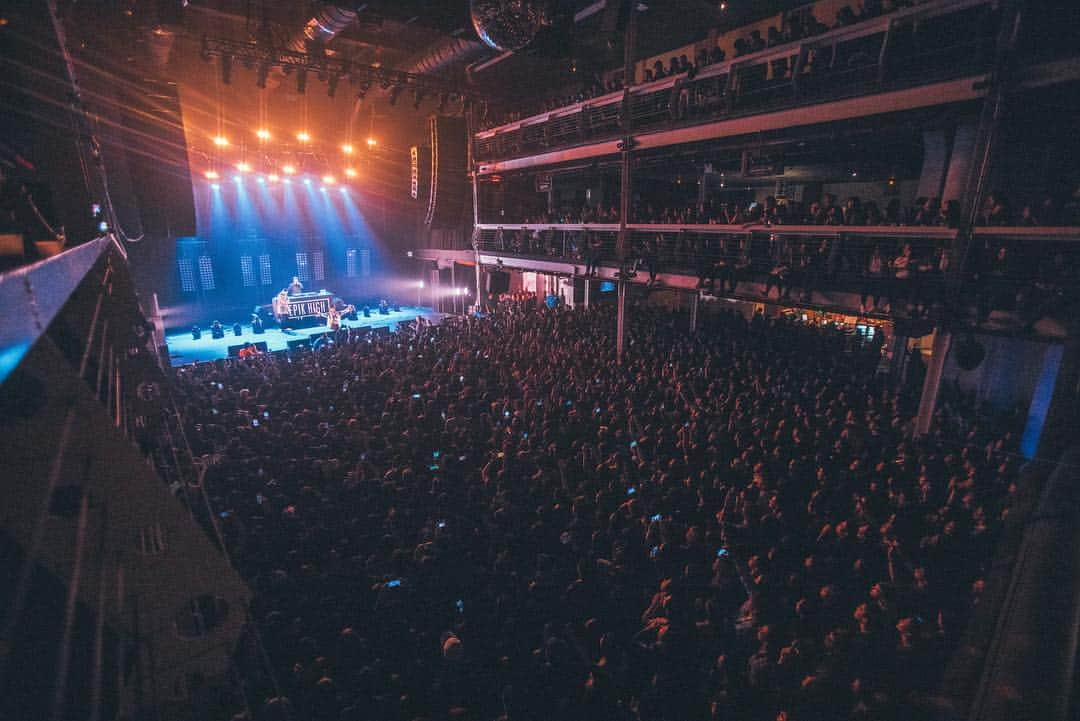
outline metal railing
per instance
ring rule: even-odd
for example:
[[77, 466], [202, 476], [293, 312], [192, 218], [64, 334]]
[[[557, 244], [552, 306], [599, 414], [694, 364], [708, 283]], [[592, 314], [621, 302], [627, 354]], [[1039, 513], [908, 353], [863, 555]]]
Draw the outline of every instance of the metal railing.
[[[662, 273], [695, 277], [699, 286], [724, 294], [775, 295], [795, 299], [808, 298], [813, 291], [840, 291], [860, 294], [864, 307], [893, 311], [908, 309], [923, 314], [955, 297], [976, 308], [981, 319], [998, 310], [1016, 313], [1027, 324], [1047, 315], [1060, 315], [1076, 302], [1073, 297], [1080, 286], [1080, 228], [977, 228], [972, 232], [966, 258], [957, 254], [958, 231], [952, 228], [911, 226], [690, 225], [628, 224], [625, 266], [640, 282]], [[542, 225], [532, 224], [477, 225], [474, 243], [480, 252], [561, 261], [576, 265], [617, 266], [616, 243], [619, 226], [612, 224]], [[1032, 243], [1038, 243], [1039, 252], [1031, 253]]]
[[493, 161], [617, 137], [620, 131], [623, 93], [628, 93], [633, 128], [638, 132], [672, 125], [744, 115], [960, 77], [987, 69], [993, 54], [997, 0], [935, 0], [808, 38], [699, 68], [696, 74], [683, 73], [608, 94], [477, 133], [474, 137], [474, 154], [477, 161]]

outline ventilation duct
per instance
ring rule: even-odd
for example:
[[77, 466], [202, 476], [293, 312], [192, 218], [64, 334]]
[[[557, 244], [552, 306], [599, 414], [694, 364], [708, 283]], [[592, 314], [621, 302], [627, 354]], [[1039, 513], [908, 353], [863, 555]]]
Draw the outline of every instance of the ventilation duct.
[[359, 11], [346, 9], [333, 5], [327, 5], [305, 23], [302, 29], [293, 35], [286, 44], [286, 48], [291, 51], [303, 53], [308, 51], [312, 47], [324, 47], [335, 37], [357, 19]]
[[411, 73], [422, 74], [434, 74], [446, 69], [453, 64], [469, 62], [488, 52], [487, 46], [477, 41], [453, 37], [447, 37], [437, 41], [421, 53], [409, 59], [404, 70]]

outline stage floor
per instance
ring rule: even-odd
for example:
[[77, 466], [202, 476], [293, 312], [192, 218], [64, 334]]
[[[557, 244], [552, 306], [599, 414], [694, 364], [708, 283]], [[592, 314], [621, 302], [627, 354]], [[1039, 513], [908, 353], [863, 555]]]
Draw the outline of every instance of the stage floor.
[[[234, 336], [231, 326], [226, 326], [226, 336], [221, 339], [212, 339], [208, 328], [203, 328], [201, 338], [193, 341], [190, 331], [176, 331], [165, 334], [170, 364], [175, 367], [192, 363], [210, 361], [228, 357], [229, 346], [252, 342], [265, 341], [269, 351], [286, 350], [288, 342], [322, 334], [328, 330], [324, 325], [284, 331], [268, 326], [262, 335], [253, 334], [250, 324], [244, 324], [242, 336]], [[372, 314], [368, 319], [361, 314], [357, 320], [342, 320], [343, 327], [389, 327], [392, 332], [396, 330], [397, 323], [411, 321], [421, 315], [436, 324], [443, 315], [428, 308], [402, 306], [399, 312], [391, 312], [387, 315]]]

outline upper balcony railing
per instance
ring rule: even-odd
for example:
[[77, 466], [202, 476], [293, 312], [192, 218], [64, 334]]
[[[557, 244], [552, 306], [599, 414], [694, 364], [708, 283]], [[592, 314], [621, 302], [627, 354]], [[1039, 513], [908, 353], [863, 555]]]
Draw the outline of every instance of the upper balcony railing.
[[997, 0], [935, 0], [798, 41], [787, 43], [681, 74], [638, 85], [477, 133], [475, 139], [475, 160], [483, 162], [530, 155], [619, 137], [624, 126], [623, 113], [629, 110], [633, 132], [646, 132], [677, 125], [729, 118], [957, 78], [987, 70], [992, 59], [997, 21]]
[[[858, 293], [865, 309], [917, 317], [945, 310], [946, 304], [958, 300], [984, 321], [994, 311], [1005, 311], [1027, 327], [1044, 318], [1064, 319], [1075, 310], [1080, 298], [1074, 291], [1080, 287], [1080, 227], [977, 227], [963, 250], [958, 249], [958, 231], [950, 228], [913, 226], [688, 225], [628, 224], [623, 269], [635, 273], [636, 283], [661, 274], [697, 278], [697, 286], [725, 295], [810, 301], [816, 292]], [[476, 226], [475, 244], [480, 253], [566, 263], [590, 269], [619, 267], [616, 256], [618, 224], [541, 225], [480, 225]]]

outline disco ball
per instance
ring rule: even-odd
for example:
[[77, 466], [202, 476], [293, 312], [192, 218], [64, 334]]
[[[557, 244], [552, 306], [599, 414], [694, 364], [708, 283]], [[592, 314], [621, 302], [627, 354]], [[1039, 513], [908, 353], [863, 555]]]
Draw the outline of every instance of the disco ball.
[[527, 46], [548, 21], [548, 2], [544, 0], [470, 0], [471, 20], [478, 35], [483, 42], [494, 49], [502, 51], [517, 51]]

